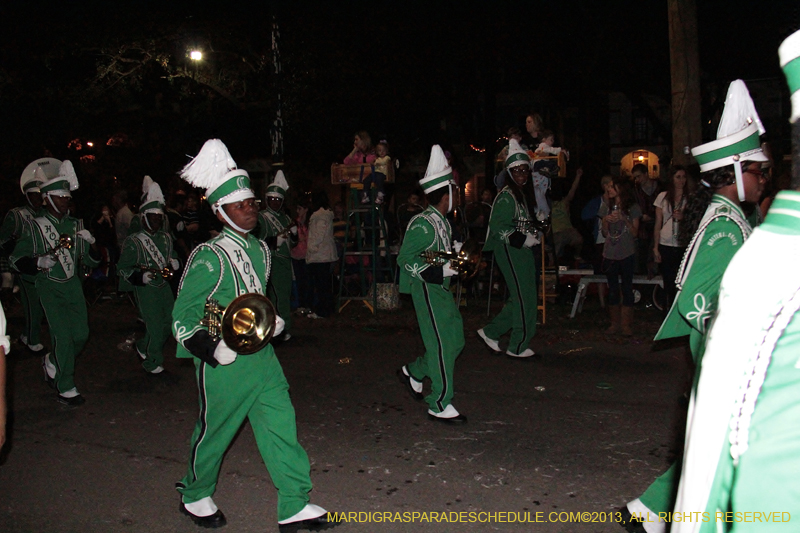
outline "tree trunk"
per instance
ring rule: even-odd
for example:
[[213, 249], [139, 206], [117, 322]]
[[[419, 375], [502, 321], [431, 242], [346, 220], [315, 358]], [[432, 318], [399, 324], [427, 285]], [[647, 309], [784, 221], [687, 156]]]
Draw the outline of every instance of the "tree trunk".
[[671, 78], [672, 92], [672, 124], [673, 164], [687, 165], [692, 163], [693, 159], [686, 149], [702, 144], [701, 127], [701, 105], [699, 80], [700, 76], [698, 53], [696, 7], [695, 0], [668, 0]]

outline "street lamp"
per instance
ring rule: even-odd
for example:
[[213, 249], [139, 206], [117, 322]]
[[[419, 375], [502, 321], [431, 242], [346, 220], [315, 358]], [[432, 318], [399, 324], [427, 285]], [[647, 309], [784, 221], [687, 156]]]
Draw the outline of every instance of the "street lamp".
[[198, 61], [202, 60], [203, 55], [201, 51], [196, 50], [192, 50], [190, 53], [190, 59], [195, 60], [193, 61]]

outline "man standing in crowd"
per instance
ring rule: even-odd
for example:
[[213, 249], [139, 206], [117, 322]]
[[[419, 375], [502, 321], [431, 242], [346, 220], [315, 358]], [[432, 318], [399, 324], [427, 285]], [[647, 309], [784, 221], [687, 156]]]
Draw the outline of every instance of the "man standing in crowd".
[[159, 185], [151, 181], [148, 185], [148, 193], [140, 209], [141, 224], [142, 229], [130, 235], [123, 243], [121, 255], [117, 268], [119, 277], [133, 285], [139, 312], [145, 321], [146, 333], [136, 343], [136, 349], [145, 371], [152, 375], [164, 373], [163, 360], [163, 348], [171, 333], [171, 319], [174, 299], [168, 279], [180, 266], [171, 236], [162, 229], [164, 221], [164, 198]]
[[422, 400], [423, 380], [428, 377], [431, 381], [431, 392], [425, 399], [429, 406], [428, 419], [450, 424], [466, 423], [468, 418], [458, 412], [451, 402], [454, 394], [453, 380], [455, 361], [465, 344], [462, 319], [449, 288], [451, 277], [458, 274], [447, 261], [442, 265], [429, 264], [421, 255], [425, 252], [451, 252], [451, 227], [445, 216], [453, 210], [455, 200], [458, 196], [457, 187], [452, 178], [452, 171], [440, 146], [434, 145], [425, 175], [419, 183], [428, 199], [428, 208], [410, 220], [397, 261], [400, 272], [400, 293], [411, 293], [426, 353], [398, 371], [399, 378], [408, 388], [415, 399]]
[[634, 183], [635, 198], [642, 211], [637, 237], [636, 262], [636, 274], [646, 274], [651, 278], [655, 273], [655, 264], [652, 258], [652, 243], [655, 218], [655, 209], [654, 202], [660, 191], [658, 176], [650, 177], [647, 165], [640, 163], [634, 165], [631, 172]]
[[[61, 161], [51, 158], [41, 158], [28, 165], [23, 172], [20, 181], [21, 189], [27, 200], [27, 205], [12, 209], [8, 212], [0, 229], [0, 245], [3, 249], [2, 255], [9, 257], [13, 251], [17, 241], [23, 233], [24, 226], [36, 217], [43, 215], [41, 194], [39, 186], [42, 182], [57, 175]], [[35, 286], [36, 275], [21, 274], [16, 277], [20, 290], [25, 320], [23, 332], [19, 340], [32, 351], [37, 353], [44, 348], [40, 341], [41, 335], [41, 323], [44, 315], [39, 296]]]
[[[337, 524], [327, 521], [327, 510], [309, 503], [311, 487], [309, 458], [297, 439], [295, 415], [289, 395], [287, 382], [272, 346], [268, 344], [254, 353], [241, 356], [222, 339], [215, 339], [201, 322], [205, 316], [205, 304], [212, 298], [225, 308], [236, 298], [245, 294], [265, 295], [271, 266], [271, 254], [265, 243], [250, 235], [258, 220], [258, 209], [247, 172], [237, 168], [225, 145], [217, 138], [206, 142], [200, 152], [181, 172], [181, 177], [194, 186], [205, 188], [207, 200], [224, 228], [219, 235], [197, 246], [188, 260], [173, 311], [173, 332], [179, 344], [177, 356], [194, 360], [200, 403], [200, 413], [193, 434], [188, 472], [176, 486], [181, 494], [180, 510], [200, 526], [214, 528], [224, 526], [228, 521], [212, 500], [223, 456], [245, 420], [249, 420], [263, 459], [278, 490], [278, 519], [281, 532], [302, 529], [326, 529]], [[283, 320], [277, 316], [275, 334], [283, 332]]]
[[46, 381], [56, 387], [58, 401], [69, 406], [79, 406], [86, 402], [84, 398], [78, 391], [74, 381], [75, 359], [84, 347], [89, 335], [87, 310], [78, 269], [82, 265], [93, 268], [99, 265], [100, 258], [95, 245], [95, 239], [88, 230], [84, 229], [83, 221], [69, 216], [70, 193], [80, 187], [71, 161], [65, 161], [60, 165], [58, 175], [42, 183], [40, 188], [46, 213], [25, 226], [25, 230], [10, 258], [22, 274], [35, 275], [35, 283], [50, 328], [52, 351], [44, 356], [43, 363]]
[[260, 211], [256, 235], [260, 239], [266, 241], [272, 253], [272, 267], [268, 287], [268, 296], [277, 309], [279, 315], [284, 318], [286, 324], [280, 340], [286, 341], [291, 338], [291, 327], [292, 323], [291, 312], [292, 266], [290, 251], [292, 246], [297, 243], [297, 228], [283, 209], [285, 196], [289, 188], [288, 183], [282, 171], [278, 170], [273, 183], [267, 187], [266, 198], [266, 209]]

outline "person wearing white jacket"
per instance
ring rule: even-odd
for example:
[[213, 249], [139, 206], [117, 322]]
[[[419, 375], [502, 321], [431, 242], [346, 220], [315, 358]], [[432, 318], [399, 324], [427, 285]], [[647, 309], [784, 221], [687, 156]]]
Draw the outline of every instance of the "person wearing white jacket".
[[327, 196], [323, 191], [315, 194], [312, 199], [312, 214], [309, 220], [308, 241], [306, 259], [310, 284], [313, 292], [312, 304], [312, 312], [308, 316], [312, 318], [326, 317], [333, 313], [334, 307], [331, 279], [332, 264], [339, 259], [333, 234], [333, 212], [329, 207], [329, 202]]

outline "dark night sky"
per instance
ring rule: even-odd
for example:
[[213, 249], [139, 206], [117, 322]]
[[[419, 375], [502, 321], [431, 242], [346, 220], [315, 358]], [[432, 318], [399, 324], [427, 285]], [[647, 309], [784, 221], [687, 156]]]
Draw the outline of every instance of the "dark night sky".
[[[412, 143], [413, 138], [428, 140], [441, 118], [450, 114], [470, 115], [486, 91], [508, 92], [546, 90], [567, 102], [595, 90], [635, 90], [656, 94], [670, 101], [667, 0], [440, 2], [278, 2], [285, 76], [295, 89], [284, 97], [287, 102], [287, 158], [311, 148], [318, 157], [308, 159], [319, 166], [348, 152], [353, 131], [364, 127]], [[60, 115], [59, 86], [79, 84], [94, 74], [94, 63], [80, 52], [91, 45], [143, 31], [164, 32], [180, 27], [185, 34], [210, 39], [208, 28], [223, 28], [227, 37], [263, 50], [268, 42], [270, 3], [226, 2], [140, 1], [135, 3], [88, 1], [5, 3], [0, 9], [0, 110], [5, 115], [2, 145], [22, 159], [40, 157], [41, 144], [62, 143], [61, 135], [90, 135], [93, 130], [105, 134], [132, 126], [131, 117], [109, 113], [89, 119]], [[780, 77], [776, 50], [781, 40], [800, 26], [800, 3], [784, 1], [698, 1], [699, 52], [704, 81], [725, 84], [735, 78]], [[217, 114], [192, 125], [183, 142], [187, 153], [207, 136], [243, 133], [240, 151], [256, 152], [267, 143], [264, 134], [269, 112], [261, 110], [257, 113]], [[45, 103], [23, 98], [9, 103], [14, 90], [31, 83], [56, 85]], [[146, 103], [147, 85], [135, 97]], [[4, 167], [15, 158], [3, 154]], [[62, 127], [52, 128], [48, 116]], [[72, 121], [72, 130], [60, 123]]]

